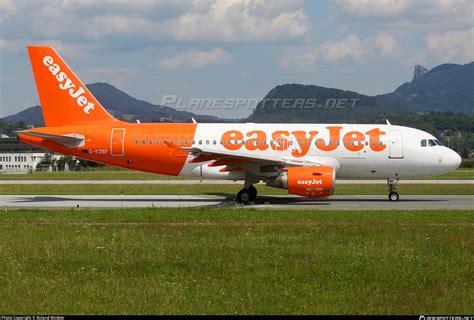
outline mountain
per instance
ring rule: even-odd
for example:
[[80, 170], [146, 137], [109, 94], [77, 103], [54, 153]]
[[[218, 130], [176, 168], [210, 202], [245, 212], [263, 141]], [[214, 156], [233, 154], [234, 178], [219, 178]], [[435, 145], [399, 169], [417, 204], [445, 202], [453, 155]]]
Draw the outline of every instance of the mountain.
[[257, 106], [254, 112], [244, 121], [257, 122], [295, 122], [299, 123], [338, 122], [355, 123], [360, 122], [364, 122], [368, 116], [382, 116], [388, 112], [384, 107], [378, 104], [374, 98], [354, 92], [331, 88], [322, 87], [313, 85], [288, 84], [278, 86], [271, 90]]
[[412, 81], [416, 80], [420, 78], [426, 73], [428, 72], [428, 69], [427, 69], [421, 65], [415, 65], [414, 72], [413, 76]]
[[44, 121], [40, 106], [35, 106], [26, 109], [17, 113], [3, 118], [2, 120], [4, 120], [12, 123], [23, 122], [26, 124], [34, 125], [35, 127], [38, 126], [42, 126], [44, 125]]
[[416, 66], [415, 68], [413, 80], [403, 84], [391, 93], [376, 96], [375, 100], [380, 104], [395, 110], [403, 109], [415, 112], [444, 111], [448, 111], [459, 112], [467, 114], [474, 114], [474, 62], [462, 65], [454, 64], [442, 64], [426, 72], [422, 66]]
[[[190, 122], [192, 117], [199, 121], [212, 122], [229, 122], [229, 120], [207, 115], [196, 115], [192, 113], [184, 111], [179, 111], [169, 107], [159, 105], [155, 105], [145, 101], [139, 100], [131, 96], [111, 85], [106, 83], [95, 83], [86, 85], [91, 92], [104, 107], [110, 113], [115, 117], [122, 120], [135, 123], [137, 119], [142, 122], [154, 122], [167, 121]], [[24, 110], [13, 115], [8, 116], [2, 119], [14, 123], [22, 121], [35, 126], [43, 126], [44, 122], [40, 106], [36, 106]]]
[[[257, 106], [253, 113], [242, 121], [263, 122], [345, 122], [349, 123], [366, 122], [371, 119], [383, 117], [388, 114], [395, 114], [401, 110], [411, 113], [437, 111], [443, 112], [448, 111], [474, 115], [474, 62], [465, 65], [451, 64], [443, 64], [429, 70], [420, 65], [415, 66], [412, 80], [401, 85], [394, 92], [372, 97], [349, 91], [312, 85], [286, 84], [273, 88]], [[220, 119], [214, 116], [196, 115], [192, 113], [154, 104], [134, 98], [122, 91], [107, 83], [96, 83], [86, 85], [107, 110], [116, 117], [123, 120], [133, 122], [137, 120], [144, 122], [175, 121], [189, 121], [193, 117], [199, 121], [210, 122], [232, 122], [228, 119]], [[3, 119], [12, 122], [22, 121], [27, 124], [42, 125], [42, 117], [40, 108], [36, 106]]]

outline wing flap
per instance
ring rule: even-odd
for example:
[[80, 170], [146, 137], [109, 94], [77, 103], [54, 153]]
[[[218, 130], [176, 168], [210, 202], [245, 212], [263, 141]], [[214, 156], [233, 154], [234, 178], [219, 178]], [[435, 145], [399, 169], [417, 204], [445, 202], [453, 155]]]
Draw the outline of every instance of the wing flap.
[[258, 163], [264, 165], [297, 166], [313, 166], [328, 165], [332, 166], [337, 170], [339, 170], [339, 163], [335, 158], [322, 156], [301, 158], [289, 157], [277, 157], [265, 155], [253, 154], [246, 153], [235, 151], [230, 151], [216, 150], [192, 147], [193, 148], [180, 148], [180, 151], [186, 152], [194, 157], [188, 162], [192, 163], [207, 162], [213, 161], [208, 166], [226, 166], [231, 168], [237, 166], [244, 166], [250, 163]]

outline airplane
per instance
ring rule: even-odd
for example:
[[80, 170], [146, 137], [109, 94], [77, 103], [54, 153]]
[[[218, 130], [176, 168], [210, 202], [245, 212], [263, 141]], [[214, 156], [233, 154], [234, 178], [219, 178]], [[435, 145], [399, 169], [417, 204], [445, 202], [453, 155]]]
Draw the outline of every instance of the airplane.
[[418, 129], [389, 124], [356, 124], [222, 123], [193, 123], [129, 123], [114, 118], [97, 100], [52, 47], [44, 46], [29, 46], [28, 51], [46, 126], [18, 131], [20, 141], [53, 151], [109, 165], [158, 174], [243, 181], [243, 187], [236, 196], [237, 202], [244, 204], [252, 203], [257, 196], [256, 183], [265, 182], [267, 186], [287, 189], [289, 194], [325, 199], [334, 193], [336, 178], [355, 179], [386, 179], [388, 187], [388, 200], [399, 201], [399, 195], [396, 191], [397, 182], [402, 179], [436, 175], [456, 169], [461, 164], [461, 158], [456, 152], [448, 148], [432, 135]]

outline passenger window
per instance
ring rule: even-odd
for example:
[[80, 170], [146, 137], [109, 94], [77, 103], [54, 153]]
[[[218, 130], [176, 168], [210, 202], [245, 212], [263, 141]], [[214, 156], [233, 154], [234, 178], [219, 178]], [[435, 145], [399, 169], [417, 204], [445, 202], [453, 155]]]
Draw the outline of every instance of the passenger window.
[[199, 144], [201, 145], [202, 144], [202, 140], [199, 140]]
[[146, 144], [146, 140], [142, 140], [142, 144]]
[[153, 140], [149, 140], [149, 144], [153, 144]]
[[172, 144], [174, 144], [174, 140], [170, 140], [170, 144], [174, 145]]
[[206, 140], [206, 145], [210, 144], [209, 143], [209, 140]]
[[224, 144], [223, 140], [220, 140], [220, 145], [223, 145]]
[[188, 140], [185, 140], [184, 143], [186, 145], [188, 145]]
[[177, 144], [180, 145], [181, 145], [181, 141], [182, 140], [178, 139]]
[[192, 140], [192, 144], [194, 145], [195, 144], [195, 140]]
[[426, 147], [427, 145], [427, 141], [428, 140], [424, 139], [422, 140], [421, 141], [421, 147]]
[[302, 139], [300, 142], [301, 147], [302, 146], [306, 145], [305, 144], [305, 143]]
[[216, 140], [213, 140], [213, 145], [216, 145], [217, 144]]
[[139, 140], [135, 140], [135, 144], [139, 144]]
[[158, 140], [160, 139], [156, 140], [156, 144], [160, 144], [160, 140]]

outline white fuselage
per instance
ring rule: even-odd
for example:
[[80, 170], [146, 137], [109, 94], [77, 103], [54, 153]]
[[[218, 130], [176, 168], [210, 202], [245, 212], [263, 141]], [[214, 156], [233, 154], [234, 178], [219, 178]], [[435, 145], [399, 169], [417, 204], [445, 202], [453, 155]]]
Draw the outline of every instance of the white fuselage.
[[[313, 162], [317, 165], [329, 165], [335, 168], [337, 178], [362, 178], [366, 179], [411, 178], [434, 175], [453, 170], [459, 166], [461, 159], [457, 153], [444, 146], [429, 141], [439, 141], [430, 134], [420, 130], [396, 125], [348, 124], [264, 124], [247, 123], [243, 124], [198, 124], [194, 136], [193, 147], [217, 153], [222, 152], [243, 156], [262, 158], [283, 158], [290, 161], [297, 161]], [[191, 163], [187, 161], [180, 174], [184, 176], [201, 176], [207, 178], [244, 179], [244, 173], [239, 171], [221, 172], [219, 167], [209, 167], [206, 162], [200, 163]], [[269, 175], [256, 165], [254, 175], [264, 177]], [[422, 146], [424, 139], [426, 146]]]

